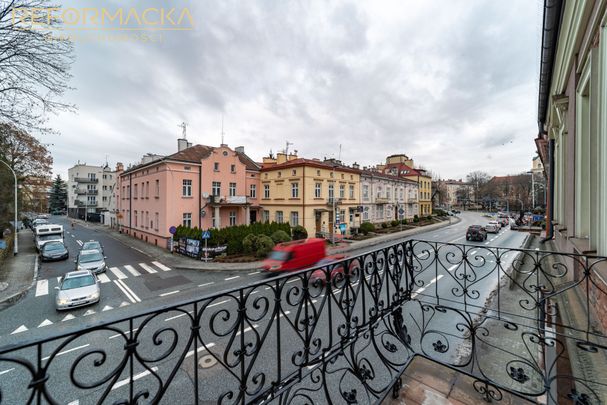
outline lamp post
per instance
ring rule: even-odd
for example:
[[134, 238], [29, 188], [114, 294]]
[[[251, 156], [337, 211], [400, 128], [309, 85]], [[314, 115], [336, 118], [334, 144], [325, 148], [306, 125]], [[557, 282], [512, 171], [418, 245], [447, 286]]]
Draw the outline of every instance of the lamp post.
[[14, 215], [14, 228], [15, 232], [14, 243], [14, 247], [13, 252], [16, 256], [18, 252], [18, 235], [17, 237], [18, 229], [18, 222], [17, 224], [18, 216], [18, 211], [17, 213], [18, 207], [17, 199], [18, 193], [18, 186], [16, 174], [9, 164], [2, 160], [0, 160], [6, 167], [10, 170], [14, 177], [14, 206], [15, 210]]
[[531, 191], [532, 197], [532, 210], [536, 209], [535, 208], [535, 190], [534, 179], [534, 175], [533, 171], [530, 171], [526, 173], [531, 175], [532, 189], [532, 193]]

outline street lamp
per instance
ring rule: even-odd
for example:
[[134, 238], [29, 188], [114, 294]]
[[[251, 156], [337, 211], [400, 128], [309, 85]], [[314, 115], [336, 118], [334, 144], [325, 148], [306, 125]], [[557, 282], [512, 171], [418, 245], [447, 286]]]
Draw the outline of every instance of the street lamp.
[[15, 210], [14, 215], [14, 228], [15, 232], [14, 243], [14, 250], [13, 252], [16, 256], [18, 252], [18, 235], [17, 237], [18, 229], [18, 222], [17, 224], [18, 216], [18, 211], [17, 213], [18, 206], [17, 202], [18, 190], [18, 186], [16, 174], [9, 164], [2, 160], [0, 160], [6, 167], [10, 170], [14, 177], [14, 182], [15, 186], [14, 191], [14, 206]]
[[535, 190], [534, 179], [534, 175], [533, 171], [529, 171], [525, 173], [532, 175], [531, 176], [532, 184], [532, 210], [536, 209], [535, 208]]

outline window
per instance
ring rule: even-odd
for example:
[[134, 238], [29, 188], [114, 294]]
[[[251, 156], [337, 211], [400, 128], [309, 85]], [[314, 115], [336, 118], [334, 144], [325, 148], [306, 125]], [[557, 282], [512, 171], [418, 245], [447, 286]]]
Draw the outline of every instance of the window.
[[293, 169], [292, 172], [292, 176], [296, 176], [296, 172], [297, 173], [295, 169]]
[[102, 199], [102, 201], [107, 201], [107, 197], [105, 196], [103, 196]]
[[134, 190], [134, 198], [137, 199], [138, 197], [138, 186], [136, 183], [134, 186], [133, 192]]
[[159, 180], [156, 180], [155, 183], [155, 197], [157, 197], [158, 199], [160, 192], [160, 187]]
[[155, 228], [153, 228], [157, 231], [159, 228], [158, 229], [159, 218], [159, 214], [157, 211], [155, 214]]
[[344, 221], [345, 223], [346, 212], [345, 210], [341, 210], [340, 213], [340, 218], [343, 224]]
[[270, 197], [270, 186], [267, 184], [265, 184], [264, 187], [264, 197], [265, 199], [269, 199]]
[[183, 197], [191, 197], [192, 195], [192, 180], [186, 180], [184, 179], [183, 181], [182, 194]]
[[268, 222], [270, 221], [270, 212], [268, 210], [264, 210], [263, 213], [263, 221], [267, 223]]
[[229, 185], [229, 196], [231, 197], [236, 196], [236, 183], [230, 182]]
[[141, 196], [139, 196], [143, 199], [145, 195], [145, 184], [143, 181], [141, 184]]
[[386, 198], [389, 200], [391, 197], [391, 188], [389, 185], [386, 189]]
[[218, 162], [214, 162], [214, 171], [219, 171], [219, 164]]
[[182, 221], [183, 226], [187, 227], [191, 227], [192, 223], [192, 214], [190, 213], [183, 213], [183, 223]]
[[342, 172], [341, 177], [341, 179], [344, 179], [344, 175]]
[[292, 183], [291, 184], [291, 190], [292, 198], [299, 198], [299, 190], [298, 183], [296, 182]]
[[369, 219], [369, 215], [368, 211], [364, 211], [363, 214], [363, 221], [368, 221]]
[[149, 182], [150, 181], [146, 182], [146, 198], [149, 198]]
[[130, 192], [131, 194], [130, 187], [131, 186], [127, 186], [127, 195], [128, 197], [126, 198], [130, 199], [131, 197]]
[[145, 213], [145, 222], [147, 228], [147, 224], [149, 223], [149, 213], [147, 210]]
[[369, 198], [369, 187], [366, 183], [364, 186], [363, 184], [363, 200], [368, 200]]
[[354, 185], [350, 185], [349, 188], [349, 197], [350, 199], [354, 199]]
[[104, 180], [108, 178], [107, 177], [104, 173], [103, 178]]
[[322, 183], [315, 183], [315, 198], [321, 198]]
[[345, 185], [341, 184], [339, 187], [339, 198], [345, 198]]
[[377, 189], [377, 197], [380, 198], [381, 198], [382, 194], [382, 189], [380, 185]]
[[293, 212], [291, 212], [290, 224], [291, 226], [295, 226], [299, 225], [299, 221], [298, 223], [299, 217], [299, 213], [295, 211]]
[[230, 211], [229, 214], [229, 222], [230, 226], [235, 226], [236, 224], [236, 211]]
[[215, 215], [215, 210], [212, 210], [212, 226], [213, 228], [217, 228], [217, 224], [216, 223], [217, 219]]
[[122, 199], [125, 199], [126, 197], [126, 187], [124, 186], [122, 186]]
[[251, 184], [250, 187], [250, 197], [252, 198], [256, 198], [256, 186], [255, 184]]
[[232, 164], [231, 167], [231, 173], [235, 173], [236, 171], [236, 165]]
[[103, 187], [103, 190], [107, 190], [107, 186], [105, 184]]
[[278, 178], [281, 178], [281, 172], [279, 171], [277, 175]]
[[316, 173], [318, 177], [319, 176], [321, 175], [321, 171], [319, 170], [318, 169]]
[[334, 197], [334, 186], [333, 184], [329, 184], [328, 189], [328, 197], [329, 199], [333, 199]]
[[221, 190], [221, 182], [212, 182], [212, 195], [215, 196], [220, 196]]
[[283, 223], [283, 212], [281, 211], [276, 211], [276, 222], [279, 223]]
[[89, 179], [92, 180], [96, 180], [96, 174], [94, 173], [89, 173], [88, 176]]
[[333, 178], [334, 176], [334, 172], [330, 172], [330, 177]]
[[134, 212], [134, 226], [137, 227], [138, 225], [138, 212], [136, 209]]

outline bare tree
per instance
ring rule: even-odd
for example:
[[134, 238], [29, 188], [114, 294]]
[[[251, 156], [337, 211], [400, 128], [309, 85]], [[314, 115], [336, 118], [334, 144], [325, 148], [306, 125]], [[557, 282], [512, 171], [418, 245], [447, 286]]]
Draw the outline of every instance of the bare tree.
[[69, 89], [67, 84], [71, 76], [69, 71], [74, 59], [72, 42], [68, 39], [57, 35], [52, 36], [52, 31], [60, 27], [60, 21], [56, 18], [47, 18], [47, 14], [37, 17], [45, 20], [40, 24], [32, 24], [25, 19], [21, 20], [20, 16], [28, 10], [38, 9], [38, 13], [58, 7], [45, 0], [0, 0], [0, 121], [8, 122], [27, 130], [50, 131], [45, 126], [49, 114], [65, 110], [72, 110], [76, 107], [57, 100]]
[[466, 176], [467, 183], [471, 185], [473, 192], [475, 203], [481, 201], [482, 197], [482, 190], [484, 185], [489, 181], [491, 177], [486, 172], [478, 171], [473, 171]]

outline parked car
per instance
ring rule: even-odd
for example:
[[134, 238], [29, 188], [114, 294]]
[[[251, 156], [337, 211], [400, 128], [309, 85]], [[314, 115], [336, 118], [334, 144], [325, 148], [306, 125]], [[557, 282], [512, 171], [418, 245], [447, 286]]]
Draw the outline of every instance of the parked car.
[[43, 246], [47, 243], [53, 241], [64, 242], [64, 230], [62, 225], [50, 224], [40, 224], [35, 227], [35, 242], [36, 248], [39, 252]]
[[489, 221], [489, 222], [485, 227], [487, 233], [499, 233], [500, 230], [502, 226], [498, 221], [492, 220], [494, 221]]
[[35, 234], [35, 228], [40, 225], [45, 225], [49, 223], [46, 219], [42, 218], [36, 218], [30, 222], [30, 227], [34, 232]]
[[334, 256], [326, 256], [325, 240], [320, 238], [310, 238], [288, 242], [277, 244], [262, 264], [262, 269], [269, 273], [276, 273], [288, 271], [293, 271], [313, 266], [317, 264], [320, 260]]
[[510, 221], [508, 215], [504, 214], [500, 214], [498, 217], [498, 222], [502, 225], [500, 226], [504, 227], [508, 226]]
[[100, 292], [99, 283], [96, 276], [91, 271], [76, 271], [69, 272], [62, 278], [58, 287], [54, 287], [58, 290], [56, 297], [56, 309], [61, 310], [73, 308], [96, 303], [100, 300]]
[[50, 241], [43, 245], [40, 251], [39, 255], [41, 261], [64, 260], [69, 257], [69, 252], [63, 242], [57, 241]]
[[456, 209], [454, 209], [451, 211], [455, 214], [461, 214], [461, 211]]
[[81, 250], [97, 250], [101, 253], [103, 254], [104, 253], [102, 244], [98, 241], [91, 240], [87, 242], [84, 242], [81, 248]]
[[483, 227], [479, 225], [472, 225], [468, 227], [466, 234], [466, 240], [469, 241], [483, 241], [487, 239], [487, 233], [484, 227]]
[[77, 259], [74, 261], [76, 264], [76, 271], [83, 270], [88, 270], [96, 273], [104, 272], [108, 269], [105, 261], [106, 257], [102, 253], [97, 250], [81, 250], [78, 255]]

